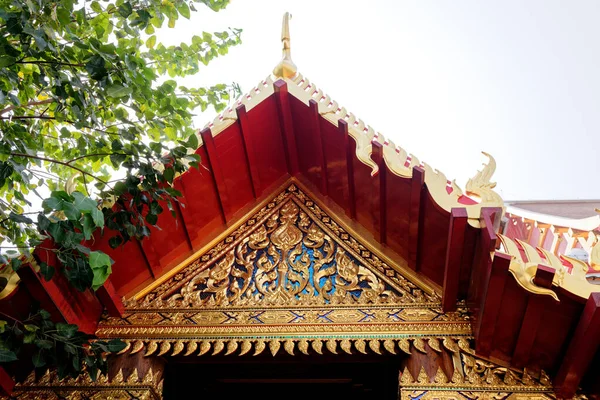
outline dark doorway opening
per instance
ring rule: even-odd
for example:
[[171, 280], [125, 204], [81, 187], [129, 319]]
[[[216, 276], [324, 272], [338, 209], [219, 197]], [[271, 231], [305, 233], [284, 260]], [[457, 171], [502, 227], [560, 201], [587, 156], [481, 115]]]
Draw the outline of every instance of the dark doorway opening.
[[275, 357], [262, 355], [258, 357], [246, 356], [209, 357], [191, 363], [189, 357], [170, 359], [165, 370], [164, 399], [205, 399], [203, 398], [258, 400], [284, 399], [289, 400], [303, 399], [318, 400], [324, 399], [365, 400], [396, 400], [398, 396], [398, 381], [400, 357], [360, 355], [302, 356], [289, 356], [287, 354]]

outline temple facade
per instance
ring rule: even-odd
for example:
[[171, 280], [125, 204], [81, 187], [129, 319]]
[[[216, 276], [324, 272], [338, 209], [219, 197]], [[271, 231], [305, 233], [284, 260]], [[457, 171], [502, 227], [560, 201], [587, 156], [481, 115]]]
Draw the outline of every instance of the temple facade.
[[[95, 248], [107, 252], [115, 262], [111, 277], [97, 292], [75, 292], [58, 276], [47, 283], [32, 264], [1, 274], [6, 283], [0, 295], [0, 310], [18, 319], [35, 300], [58, 320], [72, 323], [102, 339], [119, 338], [128, 344], [121, 353], [110, 357], [108, 376], [59, 380], [52, 370], [41, 376], [7, 366], [0, 371], [1, 386], [14, 399], [81, 399], [85, 398], [152, 399], [212, 396], [264, 398], [329, 398], [333, 395], [354, 399], [530, 399], [596, 397], [600, 389], [595, 373], [600, 367], [600, 288], [592, 283], [600, 271], [600, 216], [582, 218], [548, 214], [519, 203], [507, 204], [494, 190], [495, 158], [485, 153], [485, 164], [462, 189], [447, 177], [380, 134], [322, 91], [299, 72], [291, 58], [288, 14], [284, 15], [282, 32], [283, 58], [270, 75], [199, 132], [202, 168], [190, 170], [175, 179], [175, 188], [184, 194], [175, 216], [164, 212], [148, 240], [130, 242], [114, 251], [108, 244], [109, 231], [95, 238]], [[39, 255], [50, 265], [58, 261]]]

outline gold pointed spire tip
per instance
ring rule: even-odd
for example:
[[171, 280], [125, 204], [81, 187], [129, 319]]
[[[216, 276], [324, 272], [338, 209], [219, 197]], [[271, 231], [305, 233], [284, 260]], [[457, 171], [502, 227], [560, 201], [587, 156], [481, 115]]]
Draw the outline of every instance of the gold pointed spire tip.
[[292, 78], [296, 75], [297, 71], [297, 67], [293, 62], [291, 58], [290, 36], [289, 23], [292, 16], [288, 11], [283, 16], [282, 26], [281, 41], [283, 46], [282, 53], [282, 59], [278, 65], [274, 68], [273, 73], [276, 78]]

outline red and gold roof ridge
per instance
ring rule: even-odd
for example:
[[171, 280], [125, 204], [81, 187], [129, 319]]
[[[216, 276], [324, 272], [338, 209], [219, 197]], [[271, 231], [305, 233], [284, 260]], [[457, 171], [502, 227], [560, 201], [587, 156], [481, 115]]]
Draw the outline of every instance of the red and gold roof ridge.
[[278, 79], [287, 82], [289, 93], [308, 106], [311, 99], [317, 103], [319, 115], [337, 127], [340, 120], [347, 122], [349, 135], [356, 141], [356, 157], [363, 163], [372, 168], [372, 176], [378, 173], [378, 166], [371, 157], [374, 143], [381, 145], [386, 166], [396, 175], [407, 178], [412, 178], [414, 168], [423, 168], [425, 177], [425, 181], [432, 197], [441, 208], [448, 212], [453, 208], [465, 208], [469, 218], [469, 224], [475, 227], [480, 227], [481, 208], [486, 207], [500, 207], [504, 209], [504, 201], [493, 189], [497, 184], [491, 180], [496, 168], [496, 162], [490, 154], [482, 152], [489, 160], [483, 166], [467, 183], [464, 191], [456, 184], [455, 180], [449, 180], [443, 173], [409, 153], [339, 104], [298, 71], [291, 58], [289, 27], [290, 13], [284, 13], [282, 30], [283, 56], [282, 60], [275, 68], [273, 72], [247, 93], [238, 98], [236, 102], [219, 115], [211, 122], [205, 125], [204, 129], [209, 129], [214, 137], [238, 120], [236, 108], [243, 105], [248, 112], [274, 93], [273, 83]]

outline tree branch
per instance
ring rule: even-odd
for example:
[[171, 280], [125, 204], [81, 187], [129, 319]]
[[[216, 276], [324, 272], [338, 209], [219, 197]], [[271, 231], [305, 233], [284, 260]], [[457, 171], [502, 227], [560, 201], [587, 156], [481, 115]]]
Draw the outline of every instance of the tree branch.
[[[32, 119], [53, 120], [57, 120], [56, 117], [53, 117], [41, 115], [34, 115], [30, 116], [18, 116], [4, 117], [0, 117], [0, 120], [21, 120]], [[118, 136], [122, 136], [117, 133], [112, 133], [105, 130], [84, 125], [82, 125], [81, 128], [89, 129], [94, 131], [103, 133], [109, 135]], [[62, 120], [61, 122], [67, 123], [76, 126], [77, 122], [70, 120]], [[118, 124], [114, 124], [107, 127], [107, 129], [113, 126], [119, 125]], [[57, 139], [59, 138], [54, 138]]]
[[85, 65], [83, 64], [68, 63], [57, 61], [39, 61], [35, 60], [37, 61], [17, 61], [13, 64], [40, 64], [59, 65], [77, 67], [85, 67]]
[[10, 106], [4, 109], [0, 110], [0, 115], [4, 114], [14, 109], [32, 106], [47, 104], [51, 103], [55, 101], [54, 99], [44, 99], [46, 100], [36, 101], [32, 101], [24, 105], [16, 106]]
[[83, 155], [72, 159], [66, 162], [66, 164], [70, 164], [73, 162], [84, 158], [98, 156], [109, 156], [114, 154], [119, 155], [124, 155], [126, 156], [131, 154], [111, 152], [113, 153], [99, 153]]
[[10, 153], [11, 156], [29, 158], [53, 163], [65, 166], [73, 169], [79, 172], [83, 175], [88, 176], [112, 188], [107, 182], [84, 170], [80, 168], [63, 161], [48, 158], [39, 156], [26, 154], [22, 153]]

